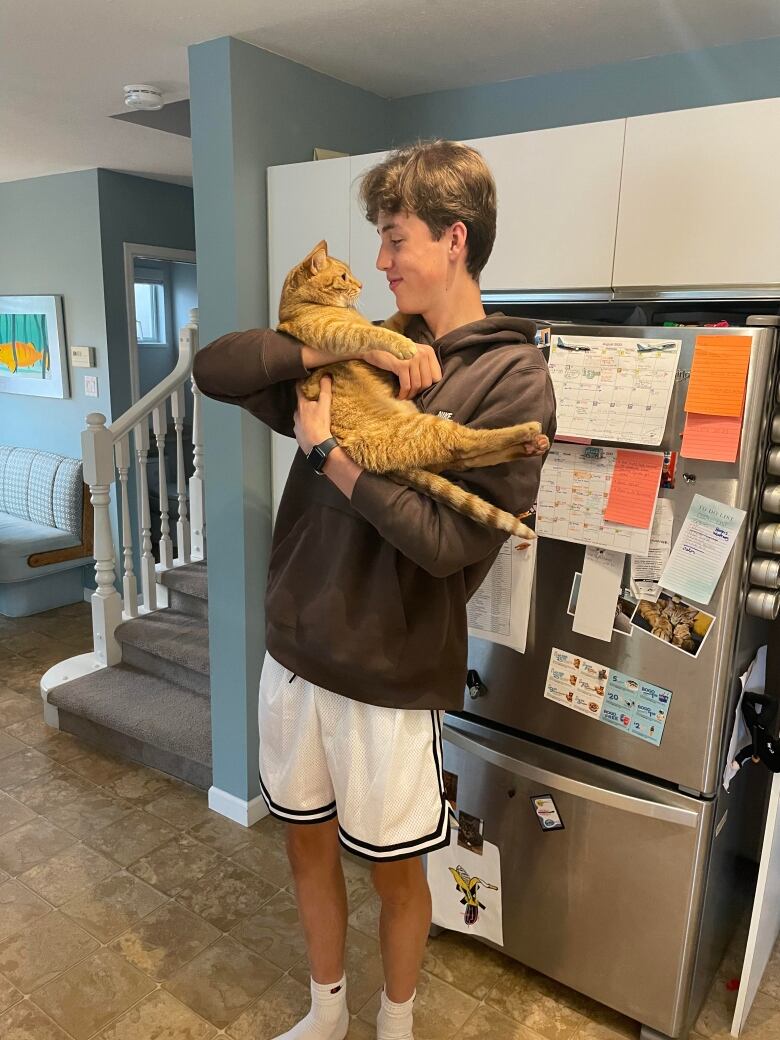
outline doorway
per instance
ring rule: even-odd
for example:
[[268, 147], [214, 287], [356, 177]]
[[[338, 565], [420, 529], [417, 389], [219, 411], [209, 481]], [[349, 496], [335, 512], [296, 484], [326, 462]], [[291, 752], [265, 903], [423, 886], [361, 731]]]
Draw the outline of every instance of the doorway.
[[[196, 254], [192, 251], [130, 243], [124, 243], [124, 257], [131, 405], [136, 403], [173, 371], [178, 359], [179, 329], [190, 321], [190, 311], [197, 306]], [[150, 422], [149, 450], [146, 470], [149, 495], [152, 551], [156, 562], [160, 563], [159, 544], [161, 532], [161, 515], [157, 442]], [[175, 557], [178, 553], [176, 522], [178, 515], [176, 476], [177, 442], [169, 405], [167, 405], [168, 425], [164, 444], [168, 498], [169, 530]], [[185, 487], [194, 471], [192, 433], [193, 401], [190, 383], [184, 383], [184, 411], [182, 432]], [[131, 468], [132, 485], [130, 492], [135, 501], [136, 535], [141, 533], [141, 502], [135, 490], [140, 486], [138, 461], [135, 455], [135, 463]], [[134, 537], [134, 545], [138, 553], [139, 538]]]

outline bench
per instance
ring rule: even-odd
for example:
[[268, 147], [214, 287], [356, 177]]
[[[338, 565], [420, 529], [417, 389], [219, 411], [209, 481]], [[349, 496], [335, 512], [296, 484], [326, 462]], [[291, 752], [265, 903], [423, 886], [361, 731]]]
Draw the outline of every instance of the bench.
[[10, 617], [22, 617], [83, 600], [85, 568], [91, 566], [94, 572], [93, 541], [93, 509], [88, 486], [83, 482], [82, 461], [46, 451], [4, 445], [0, 445], [0, 614]]

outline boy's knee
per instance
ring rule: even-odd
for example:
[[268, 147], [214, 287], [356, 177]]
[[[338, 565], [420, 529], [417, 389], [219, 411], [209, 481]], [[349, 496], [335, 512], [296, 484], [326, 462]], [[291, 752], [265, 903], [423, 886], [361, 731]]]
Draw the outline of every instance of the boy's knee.
[[376, 891], [383, 903], [394, 905], [405, 905], [419, 900], [421, 892], [427, 888], [427, 882], [421, 859], [415, 857], [410, 859], [376, 864], [372, 865], [372, 880]]
[[340, 851], [335, 820], [321, 824], [299, 825], [288, 824], [286, 834], [286, 844], [289, 860], [294, 870], [316, 869], [320, 871], [330, 865], [335, 865], [340, 859]]

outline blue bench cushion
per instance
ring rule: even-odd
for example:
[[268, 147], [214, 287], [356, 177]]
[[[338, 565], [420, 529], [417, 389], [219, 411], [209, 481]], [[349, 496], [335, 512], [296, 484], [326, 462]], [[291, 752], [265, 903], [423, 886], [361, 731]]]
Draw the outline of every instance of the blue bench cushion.
[[24, 520], [5, 512], [0, 512], [0, 582], [25, 580], [51, 571], [51, 569], [64, 569], [74, 567], [73, 561], [56, 565], [48, 565], [42, 568], [30, 568], [27, 564], [27, 557], [34, 553], [70, 547], [80, 544], [80, 539], [65, 531], [28, 520]]
[[[29, 521], [36, 527], [51, 528], [53, 537], [64, 532], [76, 539], [65, 544], [77, 544], [81, 541], [83, 481], [81, 460], [65, 457], [54, 453], [10, 446], [0, 445], [0, 511], [18, 519]], [[0, 533], [4, 543], [6, 531]], [[43, 548], [60, 547], [47, 544]]]

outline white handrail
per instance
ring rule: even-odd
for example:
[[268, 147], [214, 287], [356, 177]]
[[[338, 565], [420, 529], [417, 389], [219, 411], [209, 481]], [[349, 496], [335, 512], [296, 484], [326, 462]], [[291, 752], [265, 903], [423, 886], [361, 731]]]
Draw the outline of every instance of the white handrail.
[[197, 345], [198, 325], [194, 322], [181, 327], [179, 338], [179, 356], [176, 366], [160, 383], [149, 391], [108, 427], [115, 441], [132, 429], [144, 418], [149, 416], [156, 406], [166, 401], [175, 390], [182, 386], [191, 373], [193, 360]]
[[[95, 661], [106, 666], [121, 661], [121, 647], [114, 634], [120, 622], [168, 605], [167, 588], [156, 580], [161, 572], [195, 560], [204, 560], [206, 547], [202, 428], [200, 415], [201, 395], [192, 376], [192, 366], [198, 343], [197, 309], [190, 311], [190, 322], [180, 329], [178, 359], [173, 371], [108, 427], [104, 414], [93, 412], [86, 416], [87, 427], [81, 434], [84, 481], [89, 485], [94, 514], [94, 553], [97, 588], [91, 597]], [[147, 472], [150, 439], [149, 422], [150, 415], [157, 447], [161, 524], [158, 563], [153, 558]], [[141, 546], [140, 571], [143, 600], [139, 608], [133, 561], [133, 526], [127, 495], [127, 478], [133, 451], [130, 446], [131, 433], [140, 477], [137, 488], [141, 517], [137, 543]], [[176, 439], [177, 558], [172, 558], [165, 453], [169, 400]], [[116, 589], [116, 566], [119, 553], [114, 544], [110, 515], [111, 487], [116, 481], [118, 470], [121, 493], [122, 524], [123, 596]], [[195, 471], [186, 490], [183, 439], [184, 413], [184, 384], [189, 378], [193, 396], [193, 459]]]

